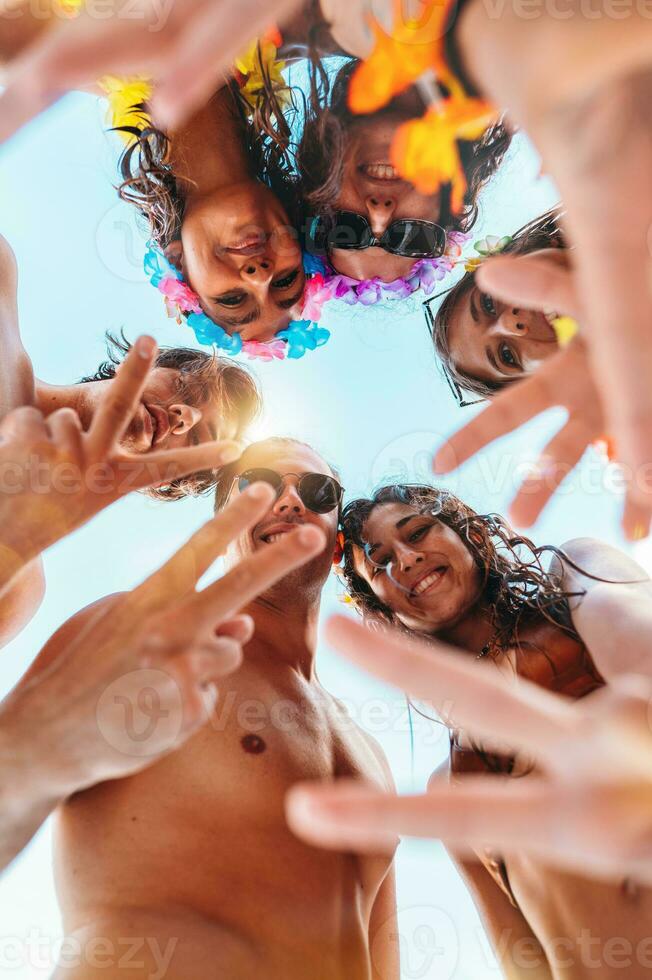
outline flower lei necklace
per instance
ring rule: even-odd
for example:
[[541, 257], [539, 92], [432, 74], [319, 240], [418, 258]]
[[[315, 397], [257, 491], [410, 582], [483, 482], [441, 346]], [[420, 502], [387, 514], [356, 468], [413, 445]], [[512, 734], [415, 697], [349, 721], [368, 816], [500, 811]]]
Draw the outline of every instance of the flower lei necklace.
[[377, 277], [364, 280], [358, 280], [336, 272], [328, 263], [313, 255], [305, 255], [304, 264], [307, 272], [313, 273], [306, 285], [303, 314], [310, 319], [319, 320], [324, 304], [337, 299], [349, 305], [373, 306], [378, 302], [404, 300], [421, 289], [429, 297], [438, 285], [453, 269], [462, 254], [462, 248], [470, 236], [466, 233], [453, 231], [447, 233], [447, 247], [441, 257], [420, 259], [414, 265], [408, 276], [398, 278], [388, 283]]
[[302, 358], [307, 351], [323, 346], [329, 339], [331, 333], [310, 318], [290, 322], [287, 328], [278, 332], [273, 341], [243, 341], [239, 334], [230, 335], [203, 312], [198, 296], [184, 280], [181, 273], [153, 242], [149, 242], [144, 261], [144, 270], [151, 283], [164, 297], [168, 315], [175, 318], [179, 324], [183, 315], [199, 343], [208, 346], [215, 346], [226, 354], [234, 356], [243, 352], [253, 359], [266, 361]]

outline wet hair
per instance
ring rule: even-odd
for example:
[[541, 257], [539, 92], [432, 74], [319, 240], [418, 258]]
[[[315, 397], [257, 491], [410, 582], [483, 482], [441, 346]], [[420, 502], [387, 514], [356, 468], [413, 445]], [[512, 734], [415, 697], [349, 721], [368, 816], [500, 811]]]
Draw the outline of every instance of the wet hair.
[[[143, 127], [123, 127], [117, 131], [128, 133], [133, 139], [121, 155], [118, 166], [122, 182], [117, 188], [120, 198], [134, 205], [147, 222], [151, 239], [162, 250], [179, 237], [185, 210], [184, 176], [175, 173], [169, 158], [170, 140], [166, 133], [151, 124], [146, 104], [142, 103], [134, 108], [141, 114]], [[290, 149], [291, 127], [289, 121], [294, 107], [294, 92], [288, 89], [293, 106], [284, 113], [266, 67], [263, 61], [261, 65], [265, 91], [251, 117], [251, 108], [244, 99], [236, 82], [232, 81], [226, 86], [232, 97], [231, 106], [252, 163], [252, 173], [273, 191], [285, 208], [291, 223], [295, 220], [295, 180]]]
[[[224, 417], [235, 420], [237, 424], [236, 439], [241, 437], [260, 412], [263, 403], [255, 379], [244, 369], [230, 360], [216, 355], [184, 347], [164, 348], [160, 348], [153, 367], [170, 369], [180, 372], [182, 384], [178, 398], [198, 404], [208, 401], [218, 402], [222, 407]], [[168, 485], [148, 489], [145, 493], [157, 499], [174, 500], [189, 496], [196, 496], [210, 492], [216, 484], [216, 471], [204, 471], [174, 481]], [[118, 336], [106, 333], [107, 359], [101, 363], [95, 373], [80, 379], [79, 384], [114, 379], [118, 367], [132, 346], [123, 333]]]
[[[215, 512], [222, 510], [227, 504], [235, 477], [242, 468], [242, 458], [233, 463], [229, 464], [218, 471], [215, 483], [215, 502], [214, 506]], [[280, 450], [297, 447], [308, 450], [317, 455], [321, 455], [315, 448], [300, 440], [290, 437], [273, 436], [251, 444], [245, 449], [243, 456], [251, 450], [264, 446], [276, 447]], [[331, 464], [325, 460], [330, 469], [333, 476], [339, 481], [340, 477], [339, 471]]]
[[[452, 382], [465, 391], [470, 392], [480, 398], [490, 398], [499, 390], [519, 379], [480, 379], [461, 371], [453, 361], [448, 341], [449, 328], [456, 306], [475, 286], [475, 272], [467, 272], [458, 283], [449, 290], [434, 317], [431, 335], [436, 355]], [[518, 230], [501, 254], [523, 255], [546, 249], [566, 249], [568, 245], [561, 226], [561, 220], [563, 212], [560, 208], [553, 208]]]
[[[350, 112], [347, 101], [350, 79], [359, 62], [351, 58], [340, 69], [332, 84], [317, 84], [311, 72], [311, 88], [306, 107], [306, 116], [301, 139], [297, 151], [297, 167], [299, 174], [299, 190], [304, 221], [316, 214], [327, 218], [333, 214], [343, 181], [347, 134], [351, 124], [365, 117]], [[462, 211], [458, 216], [451, 213], [451, 188], [449, 183], [442, 188], [439, 223], [449, 230], [466, 231], [473, 227], [478, 215], [478, 197], [484, 186], [497, 171], [510, 145], [512, 135], [501, 122], [487, 129], [481, 138], [475, 141], [458, 141], [458, 147], [468, 186]]]
[[355, 570], [354, 547], [365, 549], [365, 524], [376, 507], [386, 504], [405, 504], [424, 514], [431, 514], [457, 534], [471, 554], [481, 574], [483, 600], [487, 607], [495, 632], [491, 651], [494, 655], [519, 641], [519, 628], [543, 617], [577, 639], [577, 634], [571, 623], [569, 600], [579, 594], [565, 591], [559, 575], [544, 568], [544, 556], [554, 556], [576, 568], [562, 550], [550, 545], [538, 547], [529, 539], [516, 533], [502, 517], [496, 514], [479, 514], [450, 492], [428, 485], [394, 484], [381, 487], [369, 498], [355, 499], [344, 508], [341, 522], [345, 540], [343, 566], [343, 577], [348, 594], [357, 610], [370, 625], [393, 626], [408, 632], [393, 611], [376, 596], [367, 581]]

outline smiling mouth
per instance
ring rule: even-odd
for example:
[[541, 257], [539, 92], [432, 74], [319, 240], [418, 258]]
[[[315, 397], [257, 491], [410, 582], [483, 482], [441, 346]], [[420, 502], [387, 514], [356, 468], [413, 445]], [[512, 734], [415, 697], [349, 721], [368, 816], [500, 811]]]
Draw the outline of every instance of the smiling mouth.
[[298, 525], [292, 525], [285, 528], [276, 528], [260, 536], [260, 540], [267, 544], [273, 544], [288, 534], [292, 533]]
[[438, 586], [448, 571], [448, 566], [439, 566], [433, 570], [417, 582], [412, 589], [410, 594], [414, 597], [419, 597], [429, 592]]
[[390, 164], [384, 163], [374, 163], [372, 164], [363, 164], [358, 167], [359, 172], [364, 176], [372, 180], [382, 182], [390, 182], [401, 181], [401, 177], [397, 169]]
[[240, 255], [245, 257], [260, 254], [264, 251], [267, 243], [267, 236], [264, 234], [250, 236], [225, 248], [226, 253]]

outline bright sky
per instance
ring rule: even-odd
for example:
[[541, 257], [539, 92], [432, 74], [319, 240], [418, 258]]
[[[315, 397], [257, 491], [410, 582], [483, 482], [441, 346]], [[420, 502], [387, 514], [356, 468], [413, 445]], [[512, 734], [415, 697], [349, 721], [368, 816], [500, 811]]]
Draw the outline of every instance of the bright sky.
[[[103, 132], [104, 108], [94, 96], [72, 95], [0, 150], [0, 230], [15, 248], [20, 272], [19, 305], [23, 338], [39, 376], [50, 383], [71, 382], [95, 369], [103, 355], [103, 331], [124, 328], [130, 338], [149, 331], [162, 343], [194, 345], [192, 332], [167, 319], [159, 296], [142, 274], [144, 234], [135, 226], [131, 209], [119, 202], [113, 189], [117, 143]], [[413, 309], [342, 310], [325, 315], [324, 324], [333, 332], [329, 345], [299, 361], [256, 366], [265, 396], [265, 415], [255, 435], [290, 435], [311, 443], [341, 470], [348, 500], [390, 478], [429, 481], [431, 450], [477, 409], [458, 409], [438, 372], [421, 310], [416, 303]], [[54, 630], [77, 610], [101, 596], [132, 587], [180, 545], [211, 513], [210, 499], [161, 504], [133, 495], [46, 554], [47, 597], [38, 615], [18, 639], [0, 653], [0, 696], [10, 689]], [[404, 978], [497, 980], [500, 976], [466, 891], [439, 844], [409, 841], [401, 846], [398, 859], [400, 923]], [[50, 830], [47, 825], [0, 881], [0, 977], [40, 980], [49, 976], [60, 928], [51, 872]], [[403, 699], [362, 674], [321, 645], [318, 656], [319, 675], [327, 688], [350, 704], [355, 718], [378, 738], [388, 755], [400, 790], [419, 789], [446, 754], [447, 740], [442, 728], [417, 724], [413, 767]], [[592, 453], [566, 484], [532, 534], [537, 542], [560, 544], [574, 536], [595, 535], [619, 545], [618, 498], [604, 486], [604, 469]], [[517, 434], [504, 439], [443, 483], [480, 511], [504, 511], [518, 481], [513, 469], [519, 459], [531, 458], [564, 415], [555, 411]], [[510, 233], [555, 202], [555, 192], [525, 141], [519, 137], [501, 173], [485, 196], [475, 236]], [[338, 607], [338, 585], [333, 577], [324, 593], [323, 615]]]

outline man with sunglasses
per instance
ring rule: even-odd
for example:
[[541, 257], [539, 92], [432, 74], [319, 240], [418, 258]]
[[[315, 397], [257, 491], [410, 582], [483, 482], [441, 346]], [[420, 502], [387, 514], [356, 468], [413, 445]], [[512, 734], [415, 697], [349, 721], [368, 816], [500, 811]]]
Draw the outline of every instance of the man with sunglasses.
[[[84, 924], [72, 937], [82, 944], [84, 966], [72, 971], [60, 969], [55, 980], [140, 980], [155, 975], [166, 980], [307, 980], [399, 980], [392, 858], [388, 853], [362, 857], [310, 847], [294, 836], [285, 822], [284, 797], [295, 782], [353, 776], [385, 790], [392, 785], [387, 763], [376, 742], [357, 728], [340, 704], [319, 685], [314, 667], [321, 593], [338, 550], [339, 515], [343, 489], [331, 467], [308, 446], [289, 439], [271, 439], [250, 446], [239, 461], [219, 472], [215, 507], [219, 513], [255, 482], [273, 486], [277, 498], [262, 519], [233, 539], [224, 555], [227, 568], [238, 573], [243, 557], [263, 556], [279, 539], [300, 527], [315, 526], [326, 536], [327, 548], [241, 610], [254, 629], [240, 668], [221, 683], [215, 717], [177, 752], [130, 779], [103, 785], [70, 801], [59, 818], [58, 886], [66, 920]], [[151, 937], [149, 947], [141, 942], [123, 970], [112, 972], [88, 965], [98, 937]], [[170, 951], [166, 972], [147, 958], [151, 949]]]

